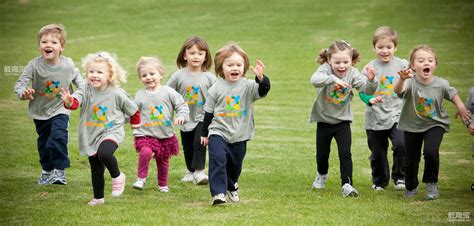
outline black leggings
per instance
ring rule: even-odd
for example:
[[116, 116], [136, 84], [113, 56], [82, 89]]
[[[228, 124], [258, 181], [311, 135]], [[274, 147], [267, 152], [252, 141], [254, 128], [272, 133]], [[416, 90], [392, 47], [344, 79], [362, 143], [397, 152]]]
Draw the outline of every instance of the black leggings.
[[119, 170], [117, 161], [114, 155], [113, 155], [116, 150], [119, 146], [113, 141], [109, 140], [105, 140], [100, 144], [96, 155], [92, 156], [89, 156], [89, 161], [91, 169], [91, 176], [94, 195], [94, 198], [99, 199], [104, 198], [104, 176], [105, 168], [107, 168], [112, 178], [117, 178], [120, 174], [120, 170]]
[[191, 131], [185, 132], [181, 131], [181, 140], [184, 153], [184, 156], [187, 169], [191, 172], [193, 172], [196, 170], [202, 170], [205, 168], [206, 154], [206, 147], [200, 144], [200, 142], [203, 123], [199, 122], [195, 128]]

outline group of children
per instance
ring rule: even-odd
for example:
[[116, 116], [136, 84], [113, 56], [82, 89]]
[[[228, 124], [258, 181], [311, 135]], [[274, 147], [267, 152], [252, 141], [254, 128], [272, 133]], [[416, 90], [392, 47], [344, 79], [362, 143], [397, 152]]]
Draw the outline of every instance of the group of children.
[[[405, 197], [413, 197], [419, 188], [418, 169], [422, 152], [425, 160], [423, 181], [426, 185], [426, 199], [430, 200], [438, 198], [439, 149], [444, 133], [449, 131], [449, 117], [443, 106], [444, 98], [454, 103], [461, 118], [468, 125], [471, 119], [470, 113], [462, 102], [455, 88], [451, 87], [447, 81], [433, 75], [438, 63], [434, 49], [426, 45], [419, 45], [412, 50], [409, 62], [394, 56], [398, 42], [398, 36], [394, 29], [385, 26], [379, 28], [374, 32], [372, 44], [377, 58], [369, 62], [360, 73], [354, 66], [358, 62], [359, 52], [346, 41], [336, 41], [320, 53], [317, 62], [321, 64], [311, 78], [312, 86], [319, 88], [317, 98], [313, 106], [310, 121], [317, 122], [316, 141], [316, 156], [317, 168], [316, 177], [312, 185], [314, 189], [323, 189], [329, 176], [328, 163], [331, 141], [334, 137], [338, 146], [342, 192], [343, 197], [358, 196], [358, 191], [354, 188], [352, 177], [351, 136], [350, 124], [353, 119], [350, 103], [353, 96], [352, 88], [356, 88], [362, 101], [366, 104], [366, 121], [365, 125], [368, 145], [371, 152], [370, 161], [372, 172], [372, 190], [384, 190], [392, 177], [395, 189], [405, 190]], [[389, 140], [392, 142], [393, 158], [392, 172], [391, 177], [387, 155]]]
[[[35, 124], [38, 135], [37, 145], [42, 169], [38, 184], [67, 184], [65, 171], [70, 165], [67, 148], [70, 110], [81, 108], [78, 131], [80, 153], [89, 157], [94, 197], [88, 204], [92, 206], [104, 204], [104, 175], [106, 167], [112, 179], [112, 197], [118, 197], [124, 192], [126, 176], [120, 169], [114, 153], [125, 137], [124, 124], [129, 122], [133, 130], [134, 146], [138, 154], [137, 180], [132, 187], [141, 190], [145, 186], [151, 158], [155, 159], [158, 172], [158, 191], [169, 192], [168, 181], [169, 159], [179, 153], [179, 144], [172, 125], [179, 125], [182, 144], [187, 171], [181, 181], [199, 184], [209, 184], [213, 205], [240, 201], [238, 183], [247, 144], [254, 134], [253, 102], [266, 96], [270, 89], [270, 80], [264, 73], [265, 65], [259, 60], [251, 68], [247, 53], [235, 43], [229, 43], [217, 51], [214, 58], [215, 75], [209, 71], [212, 65], [212, 57], [207, 43], [201, 38], [194, 36], [187, 39], [181, 48], [176, 61], [178, 68], [165, 85], [160, 85], [164, 75], [163, 65], [157, 57], [141, 57], [136, 65], [137, 75], [144, 87], [138, 91], [133, 99], [119, 86], [126, 81], [126, 72], [120, 65], [115, 56], [107, 52], [90, 53], [82, 60], [85, 81], [71, 59], [62, 55], [66, 41], [66, 33], [63, 25], [52, 24], [42, 27], [37, 35], [40, 56], [30, 61], [15, 85], [15, 92], [21, 100], [29, 100], [29, 113]], [[316, 189], [323, 189], [328, 178], [328, 162], [332, 137], [336, 139], [340, 163], [342, 193], [344, 197], [358, 195], [352, 181], [351, 134], [350, 124], [353, 118], [350, 103], [353, 96], [351, 89], [356, 88], [366, 105], [366, 128], [371, 157], [373, 189], [384, 190], [390, 179], [387, 156], [388, 138], [392, 141], [394, 156], [392, 178], [397, 189], [405, 189], [405, 196], [414, 196], [418, 187], [417, 175], [422, 143], [426, 162], [423, 182], [427, 183], [428, 198], [432, 199], [438, 196], [439, 147], [444, 132], [449, 130], [449, 118], [442, 106], [444, 98], [453, 101], [464, 121], [469, 121], [470, 115], [457, 94], [447, 81], [433, 75], [437, 62], [434, 50], [427, 46], [418, 46], [411, 54], [410, 62], [394, 57], [398, 42], [397, 34], [390, 27], [381, 27], [374, 34], [373, 44], [377, 58], [366, 65], [361, 74], [353, 65], [359, 61], [359, 52], [346, 41], [337, 41], [320, 53], [318, 61], [321, 65], [311, 78], [311, 83], [320, 90], [311, 114], [311, 121], [317, 122], [317, 174], [312, 186]], [[205, 175], [206, 145], [209, 150], [209, 176]], [[244, 78], [249, 68], [255, 75], [255, 80]]]
[[[30, 61], [15, 85], [15, 92], [21, 100], [29, 100], [29, 113], [35, 123], [38, 135], [38, 148], [42, 170], [38, 183], [42, 185], [49, 184], [67, 184], [65, 171], [70, 165], [67, 149], [69, 117], [70, 110], [80, 109], [78, 133], [80, 154], [89, 156], [94, 197], [88, 204], [92, 206], [104, 204], [105, 169], [107, 168], [112, 179], [112, 197], [118, 197], [124, 192], [126, 176], [120, 169], [114, 153], [125, 137], [124, 125], [128, 120], [133, 130], [135, 148], [138, 154], [137, 180], [132, 186], [140, 190], [144, 188], [148, 174], [149, 163], [152, 158], [156, 160], [158, 175], [158, 191], [169, 192], [168, 182], [169, 162], [171, 156], [179, 153], [179, 144], [172, 125], [179, 125], [187, 170], [181, 181], [199, 184], [210, 184], [213, 204], [239, 201], [238, 181], [246, 151], [246, 142], [252, 137], [255, 126], [253, 120], [253, 103], [258, 99], [265, 97], [270, 89], [270, 82], [268, 77], [264, 75], [264, 64], [258, 59], [255, 67], [250, 67], [248, 55], [241, 47], [234, 43], [227, 44], [215, 54], [215, 69], [219, 79], [209, 71], [212, 65], [212, 59], [208, 45], [203, 39], [195, 36], [188, 38], [183, 45], [176, 60], [179, 70], [172, 75], [166, 86], [160, 84], [164, 74], [163, 65], [157, 57], [141, 57], [136, 65], [138, 79], [142, 82], [144, 88], [138, 91], [133, 99], [119, 86], [126, 81], [126, 72], [120, 65], [114, 55], [104, 51], [86, 55], [82, 62], [86, 80], [85, 82], [70, 58], [62, 56], [66, 41], [66, 33], [63, 25], [52, 24], [42, 27], [38, 34], [38, 44], [41, 55]], [[205, 173], [206, 145], [209, 145], [209, 178]], [[249, 68], [256, 74], [255, 80], [246, 79], [245, 74]], [[73, 93], [72, 84], [78, 89]]]

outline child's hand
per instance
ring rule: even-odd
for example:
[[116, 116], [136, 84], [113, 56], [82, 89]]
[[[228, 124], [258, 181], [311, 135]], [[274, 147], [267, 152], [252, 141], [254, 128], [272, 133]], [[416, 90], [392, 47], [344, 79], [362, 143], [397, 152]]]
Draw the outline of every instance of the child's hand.
[[382, 97], [381, 96], [377, 96], [372, 98], [369, 100], [369, 103], [373, 105], [377, 103], [382, 103], [384, 102]]
[[131, 128], [134, 129], [139, 129], [141, 126], [141, 124], [131, 124]]
[[73, 98], [70, 93], [69, 90], [70, 89], [65, 88], [61, 88], [60, 92], [61, 98], [63, 101], [66, 107], [69, 108], [72, 106], [73, 102]]
[[35, 92], [36, 91], [32, 88], [27, 88], [21, 95], [21, 99], [26, 100], [32, 100], [34, 99], [33, 95]]
[[208, 137], [201, 137], [201, 145], [206, 146], [208, 145]]
[[366, 68], [366, 72], [368, 80], [369, 81], [373, 81], [374, 77], [375, 79], [376, 72], [377, 72], [375, 68], [369, 66]]
[[458, 117], [459, 116], [461, 116], [461, 119], [466, 126], [469, 125], [471, 117], [471, 112], [464, 107], [463, 107], [456, 111], [455, 116], [456, 120]]
[[351, 86], [351, 85], [337, 78], [336, 77], [335, 84], [336, 86], [342, 88], [348, 87], [349, 89]]
[[260, 81], [262, 81], [263, 77], [263, 73], [264, 73], [265, 66], [262, 61], [257, 59], [256, 61], [256, 65], [255, 67], [251, 66], [250, 67], [251, 69]]
[[474, 123], [473, 123], [469, 125], [469, 128], [468, 128], [471, 135], [474, 135]]
[[401, 80], [405, 80], [409, 78], [413, 78], [414, 77], [412, 72], [414, 72], [410, 69], [403, 69], [398, 72], [398, 73], [400, 77]]
[[179, 116], [175, 118], [174, 123], [176, 125], [183, 125], [185, 121], [185, 117], [181, 116]]

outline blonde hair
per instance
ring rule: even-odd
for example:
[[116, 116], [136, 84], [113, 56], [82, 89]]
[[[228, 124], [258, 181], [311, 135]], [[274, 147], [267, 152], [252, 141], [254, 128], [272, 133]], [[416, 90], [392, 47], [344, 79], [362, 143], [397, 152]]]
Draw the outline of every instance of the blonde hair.
[[82, 59], [82, 66], [86, 73], [87, 75], [87, 69], [89, 65], [93, 62], [105, 62], [109, 66], [110, 72], [110, 77], [108, 80], [110, 85], [114, 87], [118, 87], [120, 86], [120, 82], [125, 83], [127, 82], [126, 77], [127, 77], [126, 72], [119, 64], [117, 61], [116, 55], [114, 53], [113, 55], [109, 53], [104, 51], [100, 51], [92, 54], [88, 54], [86, 57]]
[[223, 63], [226, 58], [228, 58], [234, 53], [241, 55], [244, 60], [244, 68], [243, 75], [244, 77], [249, 67], [249, 59], [247, 54], [237, 43], [231, 42], [226, 45], [217, 51], [215, 57], [214, 61], [215, 63], [215, 69], [216, 75], [220, 76], [220, 77], [224, 78], [223, 67]]
[[147, 66], [151, 66], [157, 69], [160, 75], [163, 76], [164, 74], [164, 69], [162, 64], [158, 57], [154, 57], [144, 56], [140, 58], [136, 65], [136, 67], [138, 78], [140, 78], [140, 71], [142, 67]]
[[394, 47], [397, 47], [398, 43], [398, 35], [396, 31], [392, 28], [387, 26], [384, 26], [377, 28], [373, 35], [373, 38], [372, 43], [374, 47], [379, 40], [383, 39], [387, 39], [392, 42], [394, 43]]
[[201, 51], [205, 51], [206, 53], [205, 59], [201, 67], [202, 71], [207, 71], [211, 68], [212, 64], [212, 57], [207, 42], [201, 38], [197, 36], [191, 36], [184, 42], [177, 57], [176, 63], [177, 63], [178, 68], [182, 68], [187, 67], [187, 60], [184, 59], [185, 54], [187, 49], [189, 49], [196, 45], [197, 49]]
[[352, 63], [352, 65], [354, 65], [360, 61], [360, 56], [359, 51], [355, 48], [351, 47], [351, 45], [347, 42], [343, 40], [338, 40], [333, 43], [326, 49], [321, 50], [321, 51], [318, 56], [317, 61], [320, 64], [328, 63], [330, 58], [331, 58], [332, 54], [339, 52], [348, 50], [350, 54]]
[[67, 33], [66, 33], [64, 25], [60, 24], [50, 24], [43, 26], [39, 31], [37, 35], [38, 46], [39, 44], [41, 39], [44, 35], [49, 34], [54, 34], [59, 40], [62, 47], [64, 47], [66, 43]]
[[435, 50], [431, 47], [425, 44], [421, 44], [423, 45], [419, 45], [412, 49], [411, 53], [410, 54], [410, 66], [411, 68], [414, 64], [415, 60], [415, 55], [417, 51], [422, 50], [426, 51], [427, 52], [431, 52], [435, 58], [436, 64], [437, 66], [438, 62], [438, 59]]

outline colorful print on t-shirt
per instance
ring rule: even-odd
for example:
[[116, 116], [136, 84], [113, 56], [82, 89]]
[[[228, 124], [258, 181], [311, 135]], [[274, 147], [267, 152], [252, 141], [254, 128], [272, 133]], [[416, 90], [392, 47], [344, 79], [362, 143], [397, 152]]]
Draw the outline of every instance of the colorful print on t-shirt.
[[107, 111], [108, 111], [107, 107], [93, 104], [95, 105], [92, 106], [92, 121], [90, 122], [85, 122], [84, 125], [87, 126], [91, 126], [107, 128], [112, 128], [113, 126], [112, 122], [106, 122], [108, 121], [107, 116]]
[[396, 95], [393, 90], [394, 76], [386, 76], [384, 75], [380, 77], [380, 79], [378, 91], [377, 91], [373, 94], [378, 95], [385, 95], [396, 96]]
[[44, 88], [43, 92], [40, 92], [39, 95], [42, 96], [53, 97], [60, 98], [59, 88], [60, 84], [60, 81], [48, 80], [47, 79], [44, 83], [45, 88]]
[[198, 87], [191, 86], [187, 86], [186, 89], [186, 93], [184, 97], [185, 101], [188, 105], [194, 105], [203, 106], [204, 104], [204, 102], [203, 101], [199, 101], [199, 96], [198, 96], [200, 88]]
[[352, 95], [352, 92], [350, 88], [346, 87], [334, 86], [330, 96], [324, 98], [330, 103], [340, 105], [344, 105], [346, 102], [347, 96], [350, 95], [348, 96]]
[[144, 123], [143, 126], [147, 127], [158, 126], [171, 126], [171, 120], [167, 119], [164, 118], [163, 107], [163, 105], [156, 106], [150, 105], [149, 104], [150, 114], [150, 118], [151, 122]]
[[432, 107], [433, 98], [427, 98], [419, 97], [418, 101], [416, 105], [416, 110], [418, 115], [424, 116], [430, 118], [431, 118], [435, 117], [437, 113], [436, 112]]
[[241, 96], [226, 96], [225, 101], [225, 108], [226, 112], [216, 114], [216, 116], [225, 117], [232, 117], [241, 116], [245, 117], [247, 114], [247, 110], [245, 109], [241, 109], [240, 104], [242, 103], [240, 102]]

